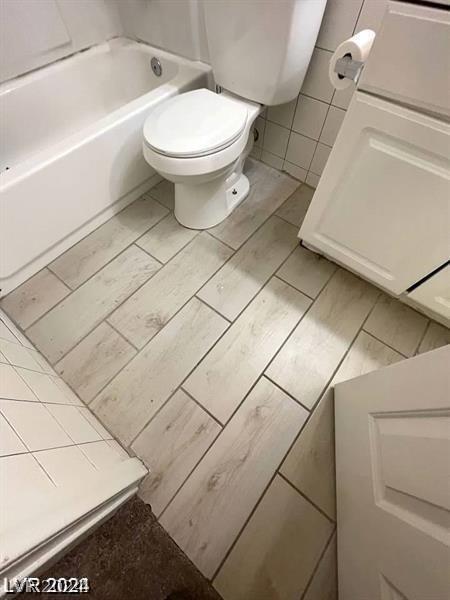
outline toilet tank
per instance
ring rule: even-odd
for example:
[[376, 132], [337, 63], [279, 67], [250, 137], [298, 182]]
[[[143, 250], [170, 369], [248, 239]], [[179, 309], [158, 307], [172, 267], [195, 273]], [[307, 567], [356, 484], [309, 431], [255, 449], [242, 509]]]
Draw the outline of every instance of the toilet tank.
[[298, 95], [306, 73], [320, 26], [325, 6], [327, 0], [203, 0], [207, 36], [211, 62], [216, 83], [236, 94], [247, 99], [267, 105], [281, 104], [290, 101]]

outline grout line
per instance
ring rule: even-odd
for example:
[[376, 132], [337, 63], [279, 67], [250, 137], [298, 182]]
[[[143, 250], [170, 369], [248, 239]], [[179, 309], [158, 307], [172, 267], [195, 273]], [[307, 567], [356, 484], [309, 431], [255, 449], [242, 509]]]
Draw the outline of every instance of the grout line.
[[[66, 402], [53, 402], [45, 400], [44, 401], [39, 399], [35, 400], [31, 400], [14, 398], [7, 398], [0, 395], [0, 400], [15, 402], [28, 403], [35, 405], [42, 404], [47, 404], [61, 406], [71, 406], [83, 408], [86, 407], [77, 404]], [[63, 392], [60, 393], [64, 396]]]
[[[301, 600], [305, 598], [308, 591], [323, 559], [332, 542], [335, 535], [337, 535], [337, 530], [336, 525], [330, 534], [329, 538], [325, 544], [323, 550], [320, 555], [304, 590], [300, 599]], [[337, 574], [337, 568], [336, 570], [336, 576]], [[336, 583], [337, 585], [337, 580]]]
[[182, 391], [198, 406], [214, 420], [220, 427], [222, 430], [224, 427], [224, 425], [207, 409], [198, 401], [197, 401], [195, 397], [180, 385], [178, 389]]
[[412, 357], [416, 355], [417, 355], [418, 351], [428, 329], [429, 329], [431, 321], [429, 318], [428, 321], [420, 338], [417, 344], [414, 352], [412, 355]]
[[[126, 338], [124, 334], [119, 331], [114, 324], [113, 324], [109, 321], [109, 317], [108, 317], [101, 322], [108, 325], [124, 342], [130, 345], [132, 349], [136, 351], [135, 355], [141, 350], [130, 340]], [[73, 351], [78, 345], [78, 344], [71, 350]]]
[[336, 521], [330, 517], [327, 513], [314, 502], [303, 492], [294, 484], [278, 469], [277, 474], [280, 477], [297, 493], [305, 500], [310, 504], [319, 512], [331, 523], [336, 526]]
[[35, 455], [34, 457], [34, 452], [30, 452], [31, 455], [38, 466], [45, 474], [51, 482], [55, 487], [58, 487], [56, 481], [52, 478], [50, 474], [39, 461], [37, 457]]
[[305, 410], [309, 413], [311, 413], [312, 409], [306, 406], [290, 393], [283, 388], [282, 388], [280, 384], [277, 383], [264, 372], [263, 371], [263, 376], [269, 381], [277, 388], [294, 401], [298, 404]]
[[360, 331], [363, 332], [376, 340], [396, 353], [400, 355], [405, 359], [409, 358], [411, 357], [409, 357], [398, 350], [381, 339], [379, 338], [371, 332], [366, 330], [363, 326]]
[[229, 317], [227, 317], [221, 313], [204, 299], [198, 296], [198, 294], [204, 286], [201, 287], [192, 298], [195, 298], [204, 304], [219, 316], [224, 319], [230, 324], [233, 322]]
[[[54, 271], [53, 270], [50, 265], [53, 263], [49, 263], [48, 265], [41, 270], [47, 270], [66, 287], [68, 291], [68, 295], [69, 295], [77, 288], [74, 288], [64, 281], [59, 274]], [[26, 327], [28, 328], [31, 327], [40, 317], [39, 317]], [[74, 246], [72, 246], [61, 255], [59, 256], [62, 256], [77, 244], [74, 244]], [[30, 279], [35, 276], [33, 276], [28, 279]], [[37, 275], [40, 271], [35, 274]], [[86, 238], [81, 238], [84, 239]], [[28, 281], [30, 280], [25, 280]]]
[[417, 346], [414, 356], [418, 355], [419, 350], [421, 345], [425, 338], [431, 326], [432, 321], [430, 320], [429, 320], [421, 337]]

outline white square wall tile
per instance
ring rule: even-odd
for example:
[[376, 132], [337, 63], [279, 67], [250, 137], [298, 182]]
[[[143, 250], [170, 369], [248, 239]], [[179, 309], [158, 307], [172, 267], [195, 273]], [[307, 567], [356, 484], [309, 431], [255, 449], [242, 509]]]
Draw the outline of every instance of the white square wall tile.
[[[328, 0], [317, 41], [317, 45], [322, 48], [329, 50], [334, 51], [340, 43], [352, 35], [357, 22], [359, 13], [363, 4], [363, 0]], [[381, 0], [374, 0], [378, 2]]]
[[64, 430], [76, 444], [101, 440], [101, 436], [80, 412], [76, 406], [50, 404], [46, 406], [49, 411], [59, 423]]
[[268, 121], [265, 128], [263, 149], [282, 158], [284, 158], [286, 151], [290, 132], [289, 130], [281, 126]]
[[333, 146], [346, 113], [346, 111], [331, 105], [320, 137], [321, 142], [329, 146]]
[[16, 433], [5, 418], [0, 413], [0, 456], [3, 456], [27, 452], [27, 449], [22, 442]]
[[31, 351], [18, 343], [14, 343], [6, 340], [0, 339], [0, 350], [9, 362], [13, 365], [38, 371], [42, 369], [33, 356]]
[[332, 100], [332, 105], [342, 109], [347, 110], [352, 99], [356, 88], [353, 83], [350, 86], [342, 90], [335, 90]]
[[33, 401], [37, 402], [38, 398], [34, 395], [32, 391], [15, 369], [15, 368], [10, 365], [1, 363], [0, 366], [0, 397], [5, 399]]
[[112, 439], [110, 440], [106, 440], [107, 444], [114, 450], [118, 453], [122, 460], [126, 460], [130, 458], [128, 454], [116, 440]]
[[321, 175], [328, 159], [329, 155], [331, 151], [331, 148], [321, 143], [318, 143], [313, 159], [311, 163], [310, 169], [314, 174]]
[[124, 460], [124, 456], [120, 453], [107, 442], [105, 441], [100, 441], [98, 442], [89, 443], [78, 446], [80, 449], [97, 470], [104, 470]]
[[268, 120], [283, 126], [289, 129], [291, 128], [297, 102], [297, 98], [288, 103], [269, 107], [267, 113], [267, 118]]
[[60, 388], [55, 383], [52, 377], [44, 373], [39, 373], [25, 369], [17, 368], [17, 371], [35, 395], [41, 402], [56, 403], [68, 403], [68, 402]]
[[76, 445], [70, 447], [60, 448], [33, 453], [35, 458], [58, 487], [69, 486], [74, 486], [79, 487], [85, 477], [94, 474], [95, 470], [92, 464]]
[[2, 509], [2, 529], [13, 529], [23, 521], [25, 515], [30, 513], [30, 502], [34, 505], [47, 502], [50, 496], [56, 489], [49, 477], [31, 454], [22, 454], [0, 458], [0, 505]]
[[88, 408], [83, 408], [79, 407], [78, 410], [104, 440], [109, 439], [113, 437], [109, 432]]
[[292, 128], [296, 132], [311, 138], [318, 140], [326, 117], [329, 106], [328, 104], [310, 97], [302, 95], [299, 95], [298, 103]]
[[74, 444], [70, 438], [47, 410], [43, 404], [36, 402], [27, 402], [0, 400], [0, 410], [20, 437], [29, 450], [34, 451], [64, 446]]
[[283, 158], [279, 158], [281, 157], [275, 155], [270, 152], [263, 150], [260, 157], [261, 161], [276, 169], [281, 170], [283, 167]]
[[316, 141], [296, 133], [292, 131], [286, 155], [286, 160], [304, 169], [309, 169], [317, 143]]
[[306, 179], [306, 183], [313, 188], [317, 188], [318, 184], [319, 184], [320, 176], [315, 174], [310, 171], [309, 171]]
[[287, 172], [288, 174], [302, 182], [306, 180], [307, 172], [308, 171], [286, 160], [283, 163], [283, 170]]
[[18, 340], [2, 320], [0, 320], [0, 338], [3, 339], [16, 343], [18, 343]]
[[329, 79], [328, 74], [329, 63], [333, 53], [316, 47], [313, 52], [308, 70], [301, 90], [302, 94], [306, 95], [325, 102], [330, 103], [334, 89]]

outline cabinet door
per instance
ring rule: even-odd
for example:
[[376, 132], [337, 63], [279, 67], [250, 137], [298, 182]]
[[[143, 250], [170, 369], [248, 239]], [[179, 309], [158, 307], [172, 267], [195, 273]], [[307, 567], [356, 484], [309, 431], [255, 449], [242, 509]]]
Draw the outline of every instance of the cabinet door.
[[448, 7], [424, 6], [407, 2], [389, 2], [387, 10], [359, 82], [359, 88], [410, 105], [419, 107], [425, 111], [450, 116], [450, 103], [448, 74], [450, 69], [450, 54], [449, 50], [450, 22]]
[[448, 266], [438, 272], [429, 279], [408, 294], [408, 298], [421, 307], [426, 311], [431, 311], [442, 317], [441, 321], [448, 327], [450, 326], [450, 267]]
[[299, 237], [311, 246], [395, 294], [399, 294], [444, 263], [448, 257], [448, 227], [450, 211], [450, 163], [448, 158], [450, 143], [450, 124], [357, 91], [352, 101], [301, 229]]
[[339, 599], [344, 600], [447, 600], [450, 596], [449, 562], [450, 554], [448, 529], [450, 512], [450, 410], [448, 365], [450, 360], [450, 345], [337, 385], [335, 389], [335, 414]]

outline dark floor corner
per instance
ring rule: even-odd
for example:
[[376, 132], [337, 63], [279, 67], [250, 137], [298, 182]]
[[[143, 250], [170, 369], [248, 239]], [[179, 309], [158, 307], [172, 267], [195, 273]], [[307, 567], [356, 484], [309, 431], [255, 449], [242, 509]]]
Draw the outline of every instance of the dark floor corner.
[[[136, 497], [129, 501], [108, 521], [43, 574], [40, 578], [51, 577], [88, 577], [90, 585], [90, 592], [82, 596], [97, 600], [212, 600], [221, 598], [211, 585], [188, 559], [159, 524], [148, 505]], [[67, 598], [67, 594], [52, 594], [39, 594], [42, 599]], [[19, 594], [19, 598], [26, 598], [29, 594]]]

